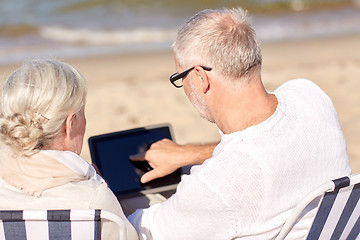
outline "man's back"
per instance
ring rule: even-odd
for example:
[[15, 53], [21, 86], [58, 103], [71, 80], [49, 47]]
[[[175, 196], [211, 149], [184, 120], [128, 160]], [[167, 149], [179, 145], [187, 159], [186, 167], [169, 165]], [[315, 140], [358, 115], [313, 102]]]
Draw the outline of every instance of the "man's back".
[[[246, 236], [250, 239], [270, 239], [274, 237], [296, 203], [312, 189], [328, 180], [350, 174], [350, 169], [346, 149], [346, 144], [335, 109], [329, 98], [314, 84], [306, 80], [295, 80], [285, 84], [274, 92], [279, 102], [275, 113], [265, 121], [242, 131], [229, 134], [221, 134], [221, 141], [214, 151], [213, 157], [205, 161], [202, 165], [193, 167], [190, 176], [184, 176], [174, 196], [164, 203], [150, 208], [143, 212], [142, 227], [150, 230], [153, 238], [158, 239], [229, 239]], [[292, 236], [297, 237], [306, 234], [306, 228], [310, 223], [312, 212], [308, 218], [297, 225], [297, 229], [303, 228], [303, 231], [298, 231]], [[140, 210], [131, 217], [132, 223], [139, 224], [136, 219], [141, 216]]]

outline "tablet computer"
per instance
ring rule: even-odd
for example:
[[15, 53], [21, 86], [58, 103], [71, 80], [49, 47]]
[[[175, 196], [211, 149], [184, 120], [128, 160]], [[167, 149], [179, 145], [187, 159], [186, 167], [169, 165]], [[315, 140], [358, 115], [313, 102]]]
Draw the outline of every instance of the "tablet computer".
[[129, 156], [140, 152], [144, 152], [155, 142], [167, 138], [174, 141], [171, 124], [161, 124], [132, 129], [104, 134], [90, 137], [88, 141], [92, 161], [96, 164], [102, 176], [107, 182], [110, 188], [117, 197], [127, 197], [139, 194], [156, 193], [175, 189], [181, 178], [181, 168], [170, 175], [157, 179], [145, 184], [140, 183], [140, 179], [143, 174], [152, 169], [146, 161], [130, 161]]

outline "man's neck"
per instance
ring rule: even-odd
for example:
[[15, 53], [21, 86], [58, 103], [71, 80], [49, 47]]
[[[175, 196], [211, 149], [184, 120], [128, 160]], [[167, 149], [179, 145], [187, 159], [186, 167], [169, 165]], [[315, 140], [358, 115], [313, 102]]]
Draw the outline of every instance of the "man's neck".
[[212, 109], [216, 109], [216, 111], [213, 115], [216, 123], [221, 131], [226, 134], [243, 130], [251, 126], [257, 125], [270, 117], [275, 111], [278, 103], [275, 95], [267, 93], [262, 84], [261, 81], [243, 87], [233, 88], [229, 87], [225, 87], [218, 96], [216, 101], [213, 102], [217, 105]]

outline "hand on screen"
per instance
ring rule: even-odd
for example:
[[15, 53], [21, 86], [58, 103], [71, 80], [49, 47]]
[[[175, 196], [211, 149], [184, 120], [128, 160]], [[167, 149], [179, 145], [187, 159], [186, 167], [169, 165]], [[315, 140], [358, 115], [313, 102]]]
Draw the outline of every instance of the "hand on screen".
[[147, 172], [142, 176], [141, 181], [142, 183], [146, 183], [153, 180], [167, 175], [172, 173], [182, 166], [181, 161], [183, 157], [184, 150], [182, 146], [177, 144], [172, 141], [168, 139], [163, 139], [159, 141], [154, 143], [150, 147], [146, 152], [142, 152], [135, 155], [130, 156], [130, 160], [135, 161], [148, 161], [149, 164], [153, 169]]

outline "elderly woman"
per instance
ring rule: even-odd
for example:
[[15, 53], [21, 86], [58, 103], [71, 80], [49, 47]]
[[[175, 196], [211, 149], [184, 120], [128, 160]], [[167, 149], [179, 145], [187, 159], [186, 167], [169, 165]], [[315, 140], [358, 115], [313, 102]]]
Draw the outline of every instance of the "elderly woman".
[[[0, 103], [0, 209], [103, 209], [114, 213], [120, 216], [126, 221], [128, 239], [138, 239], [135, 230], [126, 219], [118, 201], [102, 178], [96, 174], [94, 168], [80, 157], [86, 125], [86, 121], [84, 113], [87, 90], [86, 80], [78, 71], [68, 64], [50, 60], [35, 60], [23, 65], [8, 77], [3, 88]], [[117, 239], [113, 224], [105, 222], [103, 226], [103, 239]]]

